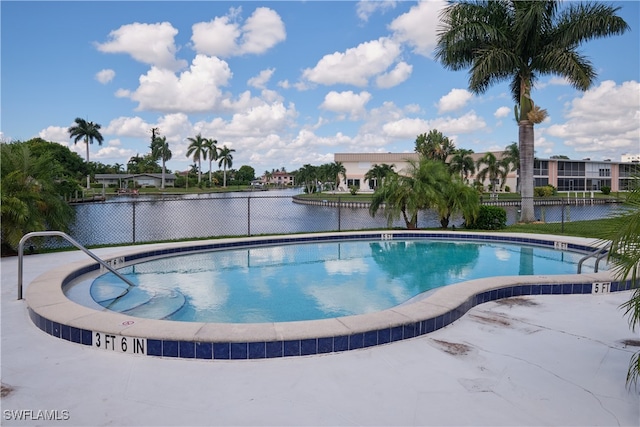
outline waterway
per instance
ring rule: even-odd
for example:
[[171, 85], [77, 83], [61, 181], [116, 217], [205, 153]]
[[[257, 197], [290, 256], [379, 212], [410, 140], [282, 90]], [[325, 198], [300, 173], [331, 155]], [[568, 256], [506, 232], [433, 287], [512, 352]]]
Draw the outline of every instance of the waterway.
[[[71, 235], [83, 245], [122, 244], [178, 239], [193, 239], [220, 236], [244, 236], [249, 235], [372, 229], [387, 227], [387, 218], [380, 212], [373, 218], [366, 208], [315, 206], [293, 203], [292, 198], [301, 191], [299, 189], [249, 192], [151, 196], [147, 195], [110, 197], [105, 202], [89, 203], [76, 205], [76, 220], [72, 227]], [[535, 206], [536, 218], [548, 222], [575, 221], [606, 217], [620, 207], [616, 204], [578, 206]], [[420, 213], [418, 224], [419, 228], [436, 228], [440, 225], [436, 212], [429, 211]], [[519, 207], [505, 207], [508, 225], [517, 222], [519, 218]], [[450, 226], [461, 227], [463, 223], [462, 217], [452, 218]], [[392, 222], [393, 227], [406, 227], [401, 217]]]

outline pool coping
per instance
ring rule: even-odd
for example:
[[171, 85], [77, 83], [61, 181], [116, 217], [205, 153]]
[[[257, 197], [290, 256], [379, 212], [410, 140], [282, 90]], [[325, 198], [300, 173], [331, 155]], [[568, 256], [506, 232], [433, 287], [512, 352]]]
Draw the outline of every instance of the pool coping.
[[[564, 275], [504, 276], [473, 280], [439, 288], [423, 298], [414, 298], [409, 302], [380, 312], [327, 319], [274, 323], [208, 323], [145, 319], [105, 310], [99, 311], [78, 304], [68, 299], [63, 292], [63, 286], [77, 277], [99, 269], [99, 265], [91, 259], [57, 267], [41, 275], [28, 285], [25, 296], [30, 318], [37, 327], [54, 337], [103, 350], [151, 356], [205, 359], [254, 359], [331, 353], [386, 344], [427, 334], [453, 323], [476, 305], [504, 298], [531, 295], [590, 294], [606, 285], [605, 292], [630, 290], [630, 281], [619, 282], [612, 271]], [[105, 259], [113, 266], [122, 267], [145, 260], [181, 253], [287, 244], [357, 240], [386, 241], [398, 238], [446, 239], [516, 243], [587, 253], [596, 249], [603, 241], [577, 237], [520, 233], [496, 233], [457, 231], [381, 230], [331, 233], [315, 233], [277, 236], [261, 236], [159, 244], [127, 250]]]

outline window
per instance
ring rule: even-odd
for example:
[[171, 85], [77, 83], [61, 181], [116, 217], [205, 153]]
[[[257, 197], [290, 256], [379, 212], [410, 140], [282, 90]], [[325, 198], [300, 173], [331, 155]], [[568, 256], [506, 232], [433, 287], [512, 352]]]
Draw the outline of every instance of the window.
[[585, 164], [581, 162], [567, 162], [560, 161], [558, 164], [558, 176], [585, 176]]
[[549, 184], [549, 182], [548, 178], [534, 178], [534, 187], [540, 187], [545, 186]]
[[351, 187], [354, 186], [359, 189], [360, 187], [360, 179], [348, 179], [347, 182], [347, 187]]
[[549, 175], [548, 166], [548, 161], [538, 160], [534, 160], [534, 176], [547, 176]]
[[599, 171], [599, 175], [597, 176], [603, 177], [607, 177], [611, 176], [611, 171], [610, 169], [606, 169], [600, 168]]
[[620, 177], [629, 177], [640, 174], [640, 165], [634, 164], [621, 164], [620, 167]]
[[557, 191], [585, 191], [585, 180], [583, 179], [559, 178], [558, 179], [558, 184]]

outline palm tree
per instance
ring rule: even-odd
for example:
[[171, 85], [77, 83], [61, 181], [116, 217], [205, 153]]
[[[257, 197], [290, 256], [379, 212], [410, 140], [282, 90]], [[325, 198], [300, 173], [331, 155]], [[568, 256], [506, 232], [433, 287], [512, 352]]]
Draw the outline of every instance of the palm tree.
[[306, 164], [295, 173], [295, 179], [297, 183], [304, 183], [306, 193], [309, 194], [313, 193], [317, 189], [318, 171], [318, 167]]
[[[88, 166], [89, 164], [89, 144], [92, 144], [94, 140], [98, 141], [98, 145], [102, 145], [103, 137], [100, 132], [101, 125], [83, 119], [78, 117], [75, 120], [76, 125], [68, 128], [68, 132], [71, 138], [74, 138], [74, 145], [83, 138], [86, 145], [86, 160]], [[87, 176], [87, 189], [90, 189], [90, 173]]]
[[201, 161], [206, 152], [205, 144], [207, 140], [200, 135], [202, 134], [198, 134], [194, 137], [190, 137], [186, 140], [190, 141], [186, 155], [188, 157], [192, 155], [194, 162], [197, 161], [198, 165], [198, 175], [197, 173], [198, 181], [199, 185], [201, 181]]
[[346, 180], [346, 169], [342, 162], [332, 162], [331, 165], [332, 172], [332, 176], [336, 183], [335, 187], [336, 189], [339, 185], [341, 176], [343, 180]]
[[[611, 247], [608, 254], [608, 259], [612, 264], [617, 278], [622, 282], [630, 280], [633, 291], [631, 298], [621, 306], [629, 317], [629, 324], [633, 332], [640, 324], [640, 175], [634, 178], [635, 184], [627, 195], [626, 200], [629, 209], [617, 217], [610, 224], [611, 228], [606, 231], [611, 237]], [[631, 357], [627, 378], [627, 386], [636, 385], [640, 375], [640, 350]]]
[[502, 160], [498, 160], [496, 156], [491, 152], [487, 152], [483, 157], [478, 160], [477, 165], [478, 174], [477, 175], [477, 181], [484, 182], [488, 177], [492, 189], [492, 193], [495, 195], [496, 191], [500, 184], [506, 177], [508, 173], [508, 166]]
[[459, 213], [464, 217], [466, 223], [474, 223], [480, 209], [479, 193], [473, 188], [468, 185], [457, 175], [453, 175], [448, 179], [442, 179], [438, 194], [439, 196], [433, 206], [439, 215], [441, 227], [447, 229], [452, 215]]
[[161, 137], [156, 136], [153, 141], [151, 146], [152, 152], [152, 158], [156, 161], [158, 159], [162, 160], [162, 175], [161, 188], [164, 189], [165, 187], [166, 162], [172, 158], [172, 154], [165, 136]]
[[64, 170], [56, 160], [48, 152], [35, 157], [26, 143], [7, 144], [3, 142], [0, 146], [0, 162], [3, 166], [0, 170], [0, 234], [2, 241], [2, 246], [15, 250], [24, 234], [35, 231], [58, 230], [68, 232], [69, 226], [74, 219], [75, 211], [63, 198], [56, 188], [56, 181], [59, 177], [64, 175]]
[[519, 143], [513, 142], [505, 148], [502, 159], [505, 163], [509, 164], [509, 171], [516, 171], [517, 179], [516, 188], [516, 192], [520, 192], [520, 171], [519, 173], [520, 165], [520, 154], [518, 144]]
[[219, 152], [217, 145], [217, 140], [210, 138], [205, 140], [206, 141], [204, 145], [205, 151], [204, 158], [209, 160], [209, 181], [212, 181], [212, 160], [218, 160]]
[[231, 153], [236, 151], [234, 149], [230, 149], [226, 145], [219, 151], [218, 160], [219, 160], [218, 165], [223, 167], [223, 187], [226, 187], [226, 172], [227, 168], [231, 168], [232, 164], [233, 157]]
[[470, 67], [469, 90], [476, 94], [484, 93], [489, 87], [502, 81], [510, 80], [510, 90], [516, 105], [515, 111], [519, 129], [519, 139], [522, 207], [521, 221], [527, 222], [535, 221], [533, 201], [534, 124], [543, 121], [547, 113], [535, 105], [531, 97], [531, 91], [540, 75], [556, 75], [564, 78], [577, 89], [585, 91], [591, 87], [596, 78], [596, 72], [589, 60], [577, 51], [581, 43], [593, 39], [623, 33], [630, 28], [623, 19], [615, 14], [620, 8], [604, 3], [571, 3], [561, 11], [557, 0], [523, 1], [512, 0], [494, 1], [479, 1], [464, 0], [449, 4], [443, 12], [435, 56], [445, 67], [456, 71]]
[[428, 134], [421, 134], [416, 138], [415, 145], [415, 151], [428, 159], [437, 160], [442, 162], [446, 162], [448, 156], [454, 152], [455, 146], [452, 141], [451, 141], [440, 132], [433, 128]]
[[375, 164], [370, 168], [364, 176], [365, 181], [371, 182], [375, 180], [375, 183], [373, 188], [374, 190], [383, 184], [384, 178], [395, 172], [394, 169], [395, 165], [389, 165], [384, 163], [379, 165]]
[[470, 149], [458, 149], [453, 152], [450, 161], [449, 166], [452, 173], [460, 175], [464, 182], [468, 182], [469, 176], [475, 173], [476, 168], [475, 163], [471, 155], [475, 152]]
[[417, 229], [418, 211], [437, 206], [442, 200], [442, 189], [446, 182], [451, 179], [447, 166], [443, 162], [421, 156], [420, 161], [409, 160], [409, 167], [401, 174], [393, 173], [386, 177], [380, 187], [374, 192], [369, 210], [371, 215], [375, 216], [380, 207], [385, 206], [385, 212], [389, 228], [395, 219], [403, 218], [408, 229]]

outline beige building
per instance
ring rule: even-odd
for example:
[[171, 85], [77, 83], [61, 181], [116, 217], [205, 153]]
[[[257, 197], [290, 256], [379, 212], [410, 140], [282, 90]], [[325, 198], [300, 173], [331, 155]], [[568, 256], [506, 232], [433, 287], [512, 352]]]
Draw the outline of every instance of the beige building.
[[[560, 193], [600, 191], [602, 187], [608, 187], [614, 192], [627, 190], [635, 176], [640, 175], [640, 163], [635, 161], [623, 162], [580, 160], [560, 159], [535, 159], [534, 164], [534, 186], [554, 185]], [[341, 179], [338, 188], [342, 191], [346, 191], [352, 186], [357, 187], [359, 192], [372, 192], [377, 183], [365, 180], [364, 176], [374, 165], [384, 164], [393, 165], [395, 171], [400, 172], [408, 166], [408, 159], [418, 160], [419, 154], [415, 153], [335, 153], [334, 161], [342, 163], [346, 170], [346, 179]], [[508, 187], [512, 192], [516, 192], [517, 174], [514, 170], [508, 174], [505, 183], [500, 183], [500, 187], [504, 188]], [[475, 153], [471, 155], [475, 163], [486, 153]], [[490, 184], [487, 179], [483, 183], [486, 191]], [[501, 158], [504, 152], [494, 152], [497, 158]], [[468, 179], [472, 183], [476, 178], [475, 174]]]
[[[401, 173], [409, 164], [409, 160], [418, 160], [420, 155], [414, 152], [412, 153], [334, 153], [334, 161], [342, 163], [346, 170], [346, 179], [342, 179], [338, 186], [339, 190], [346, 191], [354, 185], [361, 192], [372, 192], [377, 184], [364, 179], [365, 175], [373, 166], [383, 164], [393, 165], [395, 171]], [[516, 190], [517, 173], [512, 171], [508, 175], [504, 184], [503, 188], [509, 187], [512, 192]], [[487, 153], [474, 153], [470, 155], [475, 163]], [[493, 152], [498, 159], [502, 157], [503, 152]], [[476, 176], [473, 175], [468, 178], [471, 183], [475, 180]], [[487, 189], [490, 183], [488, 177], [484, 183]]]

